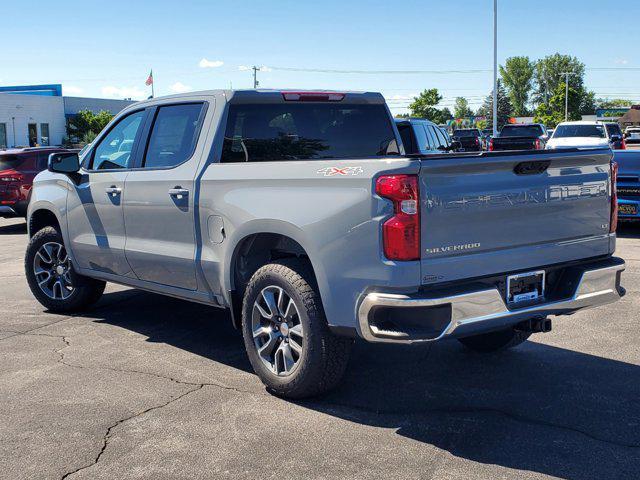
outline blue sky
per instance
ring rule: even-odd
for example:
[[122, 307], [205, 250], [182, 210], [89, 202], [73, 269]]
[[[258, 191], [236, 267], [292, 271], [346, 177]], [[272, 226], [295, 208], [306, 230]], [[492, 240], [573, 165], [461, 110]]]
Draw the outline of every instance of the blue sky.
[[[156, 0], [152, 1], [20, 1], [14, 0], [3, 7], [4, 48], [0, 49], [0, 85], [62, 83], [65, 95], [146, 98], [151, 90], [143, 84], [151, 67], [154, 71], [156, 95], [212, 88], [248, 88], [252, 86], [251, 65], [266, 66], [258, 75], [263, 88], [321, 88], [382, 91], [396, 113], [402, 112], [412, 97], [424, 88], [438, 87], [445, 98], [441, 104], [451, 106], [456, 96], [466, 96], [475, 107], [491, 89], [492, 47], [492, 0], [421, 0], [385, 1], [327, 0], [320, 2], [279, 0], [263, 1]], [[615, 71], [587, 71], [587, 85], [600, 96], [637, 99], [640, 104], [640, 29], [634, 24], [640, 16], [640, 1], [612, 2], [601, 0], [558, 0], [549, 3], [536, 0], [499, 0], [499, 62], [512, 55], [527, 55], [534, 59], [557, 52], [575, 55], [589, 68], [606, 67], [620, 68]], [[487, 70], [479, 73], [363, 74], [296, 72], [281, 70], [275, 67], [341, 70]], [[619, 3], [609, 10], [608, 3]]]

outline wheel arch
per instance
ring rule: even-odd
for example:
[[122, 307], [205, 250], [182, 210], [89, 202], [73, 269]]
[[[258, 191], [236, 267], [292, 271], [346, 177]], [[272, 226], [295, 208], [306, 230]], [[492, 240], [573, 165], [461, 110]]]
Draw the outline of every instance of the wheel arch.
[[30, 211], [28, 219], [28, 234], [30, 238], [41, 229], [47, 226], [52, 226], [58, 229], [58, 231], [62, 234], [61, 222], [58, 216], [54, 211], [54, 210], [43, 205], [38, 206], [34, 206]]
[[318, 280], [316, 269], [309, 251], [304, 247], [300, 238], [287, 232], [269, 230], [247, 233], [237, 241], [229, 258], [225, 276], [227, 283], [230, 308], [234, 327], [239, 328], [241, 321], [241, 308], [244, 291], [251, 277], [260, 267], [273, 261], [285, 258], [298, 258], [308, 262], [316, 284]]

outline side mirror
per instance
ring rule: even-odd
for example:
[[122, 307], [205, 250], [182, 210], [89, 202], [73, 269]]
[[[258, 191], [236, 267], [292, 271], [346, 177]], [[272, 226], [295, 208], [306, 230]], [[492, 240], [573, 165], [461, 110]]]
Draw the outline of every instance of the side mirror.
[[48, 164], [48, 170], [52, 172], [67, 174], [76, 173], [80, 170], [80, 163], [78, 154], [75, 152], [60, 152], [58, 153], [53, 153], [49, 155]]

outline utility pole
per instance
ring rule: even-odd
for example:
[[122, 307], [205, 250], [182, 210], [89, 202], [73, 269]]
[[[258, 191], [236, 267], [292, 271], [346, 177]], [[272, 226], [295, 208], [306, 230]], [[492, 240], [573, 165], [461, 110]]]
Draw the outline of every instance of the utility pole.
[[252, 67], [253, 73], [253, 84], [254, 82], [253, 88], [256, 89], [258, 88], [259, 84], [258, 80], [257, 79], [257, 73], [260, 69], [260, 67], [254, 66]]
[[565, 94], [565, 122], [568, 121], [568, 108], [569, 86], [569, 76], [571, 75], [575, 75], [575, 73], [573, 72], [564, 72], [560, 73], [566, 77], [565, 85], [566, 89]]
[[498, 1], [494, 0], [494, 44], [494, 60], [493, 83], [493, 136], [496, 137], [498, 133], [497, 124], [497, 114], [498, 108], [497, 104], [498, 100], [498, 89], [497, 80], [498, 76], [497, 53], [497, 11]]

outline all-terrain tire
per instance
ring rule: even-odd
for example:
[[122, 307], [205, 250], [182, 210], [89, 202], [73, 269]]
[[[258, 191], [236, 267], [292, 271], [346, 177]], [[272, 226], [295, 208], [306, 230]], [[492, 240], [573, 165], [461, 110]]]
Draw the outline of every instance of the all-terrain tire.
[[55, 227], [47, 226], [34, 234], [28, 245], [25, 257], [25, 272], [28, 284], [34, 297], [47, 309], [53, 312], [67, 313], [81, 311], [98, 301], [101, 297], [107, 283], [77, 274], [70, 265], [70, 275], [73, 290], [67, 298], [51, 298], [40, 288], [34, 268], [34, 261], [39, 248], [48, 243], [55, 243], [64, 246], [64, 242], [61, 234]]
[[[242, 309], [242, 330], [247, 354], [255, 372], [271, 393], [285, 398], [298, 399], [315, 396], [331, 390], [340, 382], [347, 368], [352, 344], [351, 339], [336, 336], [329, 330], [312, 270], [307, 262], [297, 259], [284, 259], [263, 266], [254, 273], [245, 290]], [[286, 376], [279, 376], [266, 365], [259, 353], [253, 337], [252, 317], [255, 303], [264, 289], [272, 287], [283, 289], [288, 297], [294, 302], [298, 312], [299, 322], [304, 332], [302, 351], [295, 369]]]

